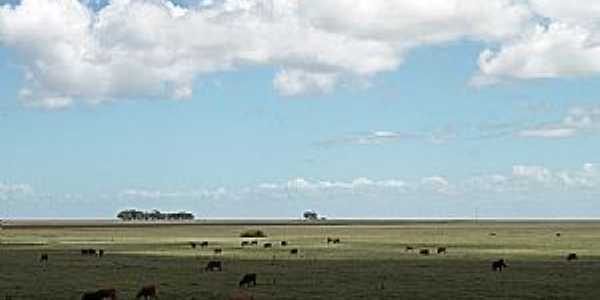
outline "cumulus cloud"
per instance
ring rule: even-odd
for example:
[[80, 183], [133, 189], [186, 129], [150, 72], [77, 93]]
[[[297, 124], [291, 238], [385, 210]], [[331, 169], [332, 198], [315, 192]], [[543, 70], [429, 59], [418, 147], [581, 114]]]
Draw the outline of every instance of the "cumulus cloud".
[[280, 68], [272, 83], [280, 94], [290, 96], [315, 92], [329, 92], [345, 81], [364, 81], [376, 74], [398, 68], [409, 50], [422, 45], [437, 44], [462, 39], [501, 42], [516, 37], [530, 21], [531, 14], [526, 4], [511, 0], [454, 0], [394, 1], [375, 0], [363, 1], [234, 0], [214, 1], [185, 1], [188, 5], [179, 5], [167, 0], [113, 0], [102, 6], [92, 1], [62, 0], [23, 0], [18, 4], [1, 6], [0, 11], [0, 45], [14, 50], [20, 58], [26, 82], [20, 97], [26, 105], [57, 110], [83, 101], [97, 103], [127, 98], [162, 97], [185, 99], [193, 95], [193, 83], [215, 72], [232, 71], [248, 66], [275, 66]]
[[568, 77], [597, 74], [600, 70], [600, 37], [598, 33], [600, 28], [600, 6], [592, 1], [579, 0], [573, 1], [547, 0], [529, 0], [531, 11], [544, 21], [524, 31], [524, 34], [517, 38], [506, 41], [497, 49], [489, 49], [482, 52], [479, 59], [480, 75], [474, 78], [473, 83], [478, 84], [489, 84], [512, 78], [522, 79]]

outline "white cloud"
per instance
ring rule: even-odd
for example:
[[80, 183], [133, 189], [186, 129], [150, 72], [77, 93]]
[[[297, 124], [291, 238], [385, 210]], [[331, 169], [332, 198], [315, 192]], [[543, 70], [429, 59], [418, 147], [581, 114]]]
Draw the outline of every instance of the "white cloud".
[[548, 182], [552, 177], [552, 176], [549, 170], [543, 167], [539, 166], [515, 165], [512, 169], [512, 176], [516, 178], [531, 179], [540, 182]]
[[546, 138], [550, 139], [559, 138], [568, 138], [575, 137], [582, 134], [590, 134], [597, 133], [600, 129], [600, 106], [577, 106], [570, 109], [560, 121], [548, 123], [540, 125], [532, 126], [518, 130], [516, 133], [517, 136], [527, 138]]
[[155, 189], [124, 189], [119, 195], [124, 198], [143, 199], [153, 200], [180, 199], [217, 199], [228, 196], [229, 192], [224, 187], [213, 189], [187, 190], [166, 191]]
[[480, 56], [480, 64], [481, 76], [477, 76], [474, 80], [476, 84], [489, 82], [493, 83], [511, 78], [527, 79], [538, 78], [568, 77], [597, 74], [600, 70], [600, 9], [600, 5], [594, 1], [580, 0], [571, 1], [553, 0], [529, 0], [530, 8], [543, 21], [532, 29], [525, 30], [523, 35], [515, 39], [508, 40], [497, 49], [484, 51]]
[[284, 95], [331, 91], [342, 82], [363, 82], [375, 74], [396, 69], [403, 63], [405, 53], [416, 46], [449, 42], [464, 38], [494, 42], [501, 42], [517, 36], [530, 21], [531, 15], [525, 4], [511, 0], [458, 0], [394, 1], [374, 0], [364, 1], [232, 0], [194, 2], [198, 5], [178, 6], [167, 0], [114, 0], [95, 10], [76, 0], [24, 0], [19, 4], [0, 7], [0, 44], [18, 53], [25, 72], [26, 83], [20, 96], [27, 105], [52, 109], [59, 109], [84, 101], [95, 103], [126, 98], [169, 97], [176, 99], [189, 98], [193, 92], [193, 82], [215, 72], [236, 70], [248, 66], [275, 66], [281, 69], [273, 81], [276, 90]]
[[4, 183], [0, 182], [0, 199], [5, 201], [10, 199], [19, 197], [30, 196], [34, 194], [34, 189], [30, 185], [26, 184], [16, 184]]
[[0, 194], [29, 194], [33, 193], [33, 189], [30, 185], [26, 184], [12, 184], [4, 183], [0, 182]]
[[543, 127], [539, 128], [535, 128], [523, 129], [516, 134], [521, 137], [528, 138], [551, 138], [549, 139], [558, 138], [567, 138], [575, 136], [577, 132], [576, 129], [571, 128], [557, 127], [559, 128], [553, 127]]
[[[546, 78], [552, 78], [564, 76], [575, 76], [596, 74], [600, 71], [600, 47], [597, 43], [597, 38], [590, 29], [567, 23], [556, 22], [547, 26], [539, 25], [516, 41], [505, 44], [498, 51], [486, 50], [481, 53], [479, 60], [480, 70], [483, 76], [489, 77], [488, 81], [493, 82], [503, 78], [518, 78], [523, 79]], [[475, 79], [477, 84], [482, 82], [481, 76]]]

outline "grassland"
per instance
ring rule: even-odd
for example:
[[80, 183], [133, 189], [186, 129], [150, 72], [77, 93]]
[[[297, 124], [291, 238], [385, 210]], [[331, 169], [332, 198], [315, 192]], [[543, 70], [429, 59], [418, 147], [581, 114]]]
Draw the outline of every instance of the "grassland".
[[[246, 273], [258, 273], [258, 286], [247, 289], [258, 299], [600, 299], [600, 222], [456, 222], [337, 222], [315, 225], [284, 223], [249, 224], [225, 222], [158, 226], [120, 226], [116, 224], [72, 224], [63, 227], [58, 223], [37, 223], [32, 226], [9, 226], [0, 231], [0, 300], [7, 294], [15, 299], [79, 299], [82, 291], [115, 286], [121, 299], [132, 299], [140, 286], [151, 283], [159, 285], [161, 299], [224, 299], [236, 289], [240, 277]], [[249, 229], [261, 229], [269, 236], [260, 242], [288, 241], [290, 245], [282, 248], [277, 242], [272, 249], [241, 247], [239, 233]], [[416, 249], [448, 247], [448, 254], [423, 256], [414, 251], [404, 251], [408, 244]], [[103, 258], [80, 256], [80, 248], [102, 248], [107, 252]], [[223, 260], [224, 272], [206, 272], [201, 269], [212, 259]], [[503, 273], [491, 272], [490, 261], [505, 257], [509, 266]], [[209, 240], [209, 248], [192, 250], [188, 242]], [[580, 259], [571, 263], [563, 259], [569, 252], [576, 252]], [[336, 245], [327, 245], [327, 236], [340, 238], [342, 242]], [[38, 262], [40, 253], [48, 253], [50, 258], [46, 264]], [[223, 255], [214, 255], [213, 248], [223, 248]], [[298, 257], [289, 253], [290, 248], [299, 248]]]

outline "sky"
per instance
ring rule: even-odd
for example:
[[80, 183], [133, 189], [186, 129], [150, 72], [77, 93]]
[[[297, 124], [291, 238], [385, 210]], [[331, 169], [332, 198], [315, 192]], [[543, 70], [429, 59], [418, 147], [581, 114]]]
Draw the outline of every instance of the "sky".
[[0, 0], [0, 218], [113, 218], [120, 209], [191, 211], [199, 218], [298, 218], [309, 208], [331, 218], [600, 218], [600, 3], [590, 0], [396, 0], [219, 0], [107, 0]]

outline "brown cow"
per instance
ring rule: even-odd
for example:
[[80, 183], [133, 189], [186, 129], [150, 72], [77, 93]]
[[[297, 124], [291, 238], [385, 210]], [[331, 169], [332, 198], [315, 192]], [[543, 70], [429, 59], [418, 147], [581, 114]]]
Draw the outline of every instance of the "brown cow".
[[109, 288], [111, 289], [101, 289], [97, 291], [84, 293], [81, 299], [82, 300], [106, 300], [104, 299], [117, 300], [116, 291], [114, 288]]
[[504, 263], [506, 262], [502, 259], [500, 259], [497, 261], [492, 262], [492, 269], [493, 271], [497, 271], [501, 272], [503, 268], [505, 268], [508, 266]]
[[136, 299], [140, 299], [143, 296], [145, 300], [152, 299], [156, 299], [158, 298], [157, 293], [158, 295], [157, 287], [154, 285], [146, 285], [148, 286], [143, 286], [136, 296]]
[[205, 271], [213, 271], [215, 270], [222, 271], [222, 262], [220, 261], [209, 261], [207, 264], [206, 268], [205, 266]]

